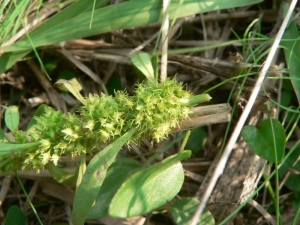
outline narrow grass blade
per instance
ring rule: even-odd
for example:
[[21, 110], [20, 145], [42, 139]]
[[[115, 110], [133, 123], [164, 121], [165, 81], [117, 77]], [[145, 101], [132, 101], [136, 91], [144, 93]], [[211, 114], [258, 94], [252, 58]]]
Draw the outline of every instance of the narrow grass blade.
[[[170, 211], [173, 218], [173, 219], [177, 225], [188, 225], [199, 203], [199, 200], [195, 198], [182, 198], [173, 203], [168, 209], [168, 211]], [[215, 225], [215, 222], [214, 218], [210, 212], [205, 208], [204, 212], [199, 220], [202, 222], [198, 222], [197, 225]]]

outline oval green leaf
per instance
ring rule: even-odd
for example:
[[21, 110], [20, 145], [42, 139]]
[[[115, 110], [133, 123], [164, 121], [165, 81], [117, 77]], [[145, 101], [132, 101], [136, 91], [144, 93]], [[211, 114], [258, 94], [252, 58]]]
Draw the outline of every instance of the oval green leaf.
[[153, 82], [154, 80], [154, 71], [153, 69], [151, 60], [148, 54], [146, 53], [141, 52], [141, 53], [134, 54], [129, 56], [134, 67], [139, 71], [146, 77], [149, 82]]
[[[178, 200], [172, 204], [168, 210], [171, 212], [173, 219], [177, 225], [189, 225], [192, 218], [199, 204], [198, 200], [194, 198], [183, 198], [179, 200]], [[198, 222], [197, 221], [197, 225], [214, 225], [215, 221], [211, 213], [205, 208]]]
[[108, 215], [108, 211], [109, 205], [113, 197], [124, 181], [131, 175], [141, 169], [141, 165], [134, 160], [130, 158], [117, 158], [115, 162], [109, 167], [107, 174], [100, 191], [97, 197], [95, 204], [92, 209], [87, 219], [97, 219]]
[[34, 114], [34, 115], [30, 121], [28, 127], [27, 126], [27, 131], [31, 131], [29, 130], [32, 129], [34, 126], [35, 124], [36, 126], [37, 122], [35, 118], [36, 117], [43, 115], [45, 113], [46, 109], [48, 106], [45, 104], [41, 104], [37, 109]]
[[7, 215], [5, 223], [7, 225], [14, 225], [16, 224], [21, 225], [25, 225], [27, 224], [26, 217], [25, 213], [18, 207], [14, 205], [10, 207], [7, 213]]
[[284, 155], [285, 143], [286, 138], [283, 126], [281, 124], [278, 120], [272, 119], [268, 119], [261, 122], [258, 127], [252, 126], [245, 126], [242, 131], [242, 135], [244, 139], [249, 146], [256, 154], [262, 158], [274, 163], [279, 163], [282, 159]]
[[73, 212], [72, 217], [74, 225], [83, 225], [90, 212], [92, 207], [101, 188], [103, 182], [106, 176], [107, 171], [108, 167], [112, 164], [115, 158], [119, 151], [122, 147], [131, 137], [136, 131], [138, 129], [132, 129], [116, 140], [110, 144], [97, 154], [93, 158], [89, 163], [86, 170], [85, 174], [83, 176], [82, 181], [78, 187], [75, 195], [73, 207]]
[[7, 108], [5, 112], [5, 121], [6, 125], [12, 132], [16, 130], [18, 130], [19, 120], [20, 118], [18, 108], [17, 106], [11, 106]]
[[124, 182], [113, 198], [109, 207], [109, 215], [124, 218], [131, 217], [143, 214], [151, 211], [154, 209], [163, 205], [174, 197], [180, 190], [184, 180], [184, 172], [180, 160], [186, 159], [191, 156], [191, 151], [184, 151], [173, 156], [169, 157], [163, 161], [136, 173]]

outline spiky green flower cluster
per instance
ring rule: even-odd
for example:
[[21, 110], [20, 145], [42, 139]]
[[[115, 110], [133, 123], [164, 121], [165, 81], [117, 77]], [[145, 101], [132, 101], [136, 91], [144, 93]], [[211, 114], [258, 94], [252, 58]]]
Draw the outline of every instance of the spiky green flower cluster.
[[22, 143], [40, 141], [41, 145], [37, 148], [29, 148], [26, 152], [12, 153], [8, 156], [11, 160], [1, 169], [5, 172], [20, 169], [24, 170], [31, 169], [40, 170], [47, 162], [52, 161], [56, 164], [60, 155], [67, 155], [74, 157], [83, 153], [91, 153], [92, 150], [104, 143], [108, 143], [119, 137], [131, 129], [137, 127], [138, 131], [133, 137], [131, 141], [137, 142], [143, 138], [148, 137], [157, 141], [167, 137], [173, 127], [177, 126], [180, 120], [187, 118], [192, 106], [187, 103], [191, 94], [183, 89], [182, 85], [173, 80], [166, 80], [165, 82], [159, 83], [152, 83], [151, 85], [139, 84], [137, 87], [135, 96], [130, 96], [125, 92], [116, 92], [115, 98], [102, 94], [101, 96], [95, 95], [91, 95], [86, 99], [86, 103], [81, 109], [79, 114], [65, 114], [60, 111], [47, 107], [44, 115], [35, 118], [38, 124], [28, 132], [26, 137], [17, 137], [14, 143]]
[[146, 136], [158, 142], [161, 139], [166, 138], [171, 131], [171, 128], [176, 127], [179, 121], [188, 117], [188, 113], [190, 113], [191, 107], [187, 105], [188, 100], [191, 95], [189, 92], [183, 90], [181, 84], [179, 84], [174, 80], [168, 80], [162, 83], [157, 83], [147, 86], [139, 84], [136, 91], [136, 95], [131, 98], [133, 103], [132, 110], [129, 111], [127, 120], [130, 126], [135, 126], [139, 127], [139, 131], [137, 135], [137, 140]]

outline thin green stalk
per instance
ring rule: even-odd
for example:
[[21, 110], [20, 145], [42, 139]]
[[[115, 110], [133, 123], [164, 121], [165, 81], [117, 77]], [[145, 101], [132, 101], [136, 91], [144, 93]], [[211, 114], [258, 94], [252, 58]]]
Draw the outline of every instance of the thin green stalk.
[[24, 187], [16, 170], [15, 175], [16, 173], [16, 177], [22, 189], [22, 190], [26, 197], [36, 217], [39, 222], [39, 224], [43, 225], [43, 224], [34, 207]]
[[77, 189], [80, 184], [82, 180], [82, 178], [86, 170], [86, 154], [82, 154], [81, 157], [80, 163], [78, 171], [78, 175], [76, 185], [76, 187]]
[[[272, 199], [272, 200], [274, 203], [275, 205], [275, 194], [273, 189], [269, 181], [267, 184], [267, 188], [269, 192], [269, 194]], [[263, 176], [264, 180], [268, 179], [267, 178], [267, 176], [265, 173]], [[269, 168], [272, 164], [271, 162], [269, 165]]]
[[[299, 113], [297, 118], [293, 125], [293, 126], [288, 134], [286, 140], [287, 138], [287, 142], [291, 136], [294, 132], [294, 131], [296, 128], [300, 119], [300, 113]], [[299, 111], [299, 108], [298, 109]]]
[[280, 216], [279, 205], [279, 179], [278, 164], [277, 149], [275, 137], [274, 129], [272, 121], [272, 119], [270, 116], [270, 122], [272, 129], [272, 134], [274, 146], [275, 162], [275, 173], [276, 171], [275, 178], [275, 186], [276, 184], [275, 193], [276, 197], [275, 201], [276, 215], [276, 219], [277, 223], [282, 224], [281, 215]]
[[300, 214], [300, 207], [298, 204], [298, 208], [296, 214], [294, 216], [292, 223], [292, 225], [296, 225], [298, 220], [299, 220]]
[[90, 25], [90, 29], [92, 29], [92, 23], [94, 15], [95, 8], [96, 2], [96, 0], [94, 0], [93, 5], [91, 17]]
[[183, 141], [180, 148], [180, 152], [184, 151], [184, 149], [188, 140], [189, 137], [191, 133], [191, 130], [188, 130], [186, 133]]

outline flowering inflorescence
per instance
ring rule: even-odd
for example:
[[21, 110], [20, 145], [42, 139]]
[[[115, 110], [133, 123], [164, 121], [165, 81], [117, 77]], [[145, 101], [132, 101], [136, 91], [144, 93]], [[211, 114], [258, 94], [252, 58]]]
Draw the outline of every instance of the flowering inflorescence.
[[182, 84], [178, 83], [174, 80], [167, 80], [161, 83], [156, 82], [149, 84], [138, 84], [136, 90], [136, 96], [130, 96], [125, 92], [120, 91], [116, 92], [114, 97], [103, 95], [90, 95], [86, 100], [86, 104], [81, 108], [80, 113], [65, 113], [46, 107], [44, 115], [36, 117], [36, 125], [25, 135], [15, 132], [15, 139], [12, 143], [23, 143], [39, 141], [40, 145], [37, 147], [32, 147], [24, 151], [15, 151], [1, 159], [2, 163], [1, 170], [4, 172], [14, 171], [18, 169], [34, 169], [38, 170], [44, 167], [50, 160], [56, 164], [60, 155], [67, 155], [74, 157], [83, 153], [91, 153], [92, 150], [104, 143], [108, 143], [121, 136], [126, 132], [133, 128], [139, 129], [129, 142], [137, 142], [143, 138], [148, 137], [157, 141], [167, 137], [173, 127], [177, 126], [180, 120], [187, 118], [192, 106], [187, 103], [191, 95], [188, 91], [183, 90]]

